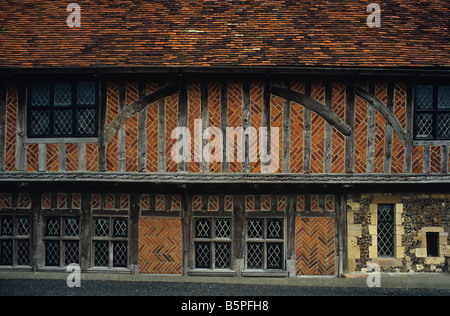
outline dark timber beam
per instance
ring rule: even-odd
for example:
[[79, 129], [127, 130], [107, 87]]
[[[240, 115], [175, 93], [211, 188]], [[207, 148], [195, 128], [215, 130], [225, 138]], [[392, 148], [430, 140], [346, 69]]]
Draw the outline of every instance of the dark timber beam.
[[343, 134], [347, 136], [351, 135], [351, 127], [338, 117], [330, 108], [318, 101], [311, 97], [306, 95], [289, 89], [272, 86], [270, 88], [270, 92], [275, 95], [279, 96], [287, 100], [295, 102], [313, 111], [319, 115]]
[[105, 135], [107, 144], [112, 140], [122, 126], [124, 126], [129, 119], [135, 114], [139, 112], [145, 108], [150, 104], [154, 102], [179, 92], [179, 84], [174, 84], [162, 88], [136, 101], [131, 104], [118, 114], [107, 128]]
[[406, 144], [406, 134], [399, 122], [393, 113], [388, 107], [387, 105], [383, 103], [380, 99], [373, 94], [367, 91], [356, 84], [355, 89], [355, 94], [359, 96], [365, 100], [369, 102], [369, 105], [373, 105], [374, 108], [378, 110], [388, 123], [393, 129], [404, 144]]

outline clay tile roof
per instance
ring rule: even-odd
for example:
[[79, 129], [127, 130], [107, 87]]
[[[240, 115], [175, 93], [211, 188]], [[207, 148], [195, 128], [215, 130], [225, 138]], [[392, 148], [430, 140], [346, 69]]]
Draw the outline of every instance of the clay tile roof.
[[[61, 67], [152, 67], [366, 67], [450, 67], [449, 0], [327, 0], [95, 0], [53, 1], [49, 0], [0, 0], [0, 68]], [[369, 28], [366, 23], [367, 16], [366, 7], [371, 1], [381, 5], [381, 28]], [[81, 28], [69, 28], [65, 22], [69, 13], [65, 10], [70, 2], [77, 2], [81, 7]]]

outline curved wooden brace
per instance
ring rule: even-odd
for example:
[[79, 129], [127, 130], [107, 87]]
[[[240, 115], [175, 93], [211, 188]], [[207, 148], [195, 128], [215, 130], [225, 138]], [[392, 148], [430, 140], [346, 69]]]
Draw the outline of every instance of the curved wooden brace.
[[378, 110], [380, 113], [391, 126], [398, 136], [403, 143], [406, 144], [406, 134], [403, 129], [399, 122], [393, 113], [379, 98], [357, 85], [355, 87], [355, 94], [359, 96], [369, 102], [369, 104], [372, 104], [374, 108]]
[[179, 84], [174, 84], [162, 88], [150, 94], [149, 94], [127, 106], [123, 111], [118, 114], [107, 128], [105, 134], [106, 144], [108, 144], [114, 137], [117, 133], [121, 127], [123, 127], [126, 123], [133, 115], [142, 110], [150, 104], [154, 102], [179, 92]]
[[325, 105], [311, 97], [306, 95], [286, 88], [282, 88], [274, 86], [270, 86], [270, 92], [275, 95], [279, 96], [287, 100], [295, 102], [302, 105], [307, 108], [313, 111], [319, 115], [346, 136], [351, 136], [352, 131], [351, 127], [347, 124], [337, 115], [329, 108]]

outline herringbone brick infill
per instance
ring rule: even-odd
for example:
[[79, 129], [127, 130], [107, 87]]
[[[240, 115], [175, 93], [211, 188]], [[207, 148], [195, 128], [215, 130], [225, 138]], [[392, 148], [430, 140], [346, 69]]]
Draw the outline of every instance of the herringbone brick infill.
[[141, 217], [139, 225], [139, 269], [140, 273], [164, 274], [182, 274], [182, 245], [181, 222], [180, 218], [160, 217]]

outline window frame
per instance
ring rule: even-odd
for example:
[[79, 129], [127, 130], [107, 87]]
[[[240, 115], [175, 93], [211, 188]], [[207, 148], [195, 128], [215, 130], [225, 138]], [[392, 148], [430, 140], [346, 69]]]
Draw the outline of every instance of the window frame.
[[[43, 263], [45, 268], [63, 268], [68, 266], [65, 264], [66, 256], [65, 250], [66, 248], [66, 242], [78, 242], [78, 262], [70, 262], [80, 265], [81, 259], [81, 241], [80, 237], [82, 229], [81, 224], [81, 219], [79, 215], [68, 215], [64, 216], [54, 215], [43, 215], [43, 223], [42, 227], [43, 231], [42, 235], [43, 245]], [[59, 242], [59, 265], [47, 265], [47, 242]], [[66, 222], [65, 220], [70, 218], [78, 220], [78, 236], [70, 236], [66, 235]], [[47, 228], [47, 219], [59, 219], [59, 235], [48, 235]]]
[[[90, 77], [83, 77], [71, 79], [57, 77], [57, 78], [42, 79], [40, 78], [30, 80], [27, 84], [27, 99], [26, 103], [27, 107], [26, 132], [26, 137], [28, 142], [39, 141], [47, 139], [54, 141], [56, 140], [73, 139], [98, 139], [99, 133], [99, 94], [98, 94], [100, 87], [97, 79]], [[49, 134], [43, 135], [32, 135], [32, 110], [45, 110], [50, 111]], [[79, 134], [77, 131], [77, 119], [76, 121], [77, 110], [88, 110], [92, 108], [95, 112], [94, 116], [95, 132], [92, 134]], [[54, 131], [54, 118], [56, 110], [71, 110], [72, 130], [72, 134], [68, 134], [56, 135]], [[77, 105], [77, 82], [92, 81], [95, 85], [95, 100], [94, 105]], [[50, 87], [49, 95], [50, 103], [48, 106], [32, 106], [32, 85], [39, 82], [48, 82]], [[55, 106], [54, 98], [55, 92], [55, 87], [56, 83], [70, 83], [72, 95], [70, 106]]]
[[[130, 220], [128, 216], [114, 215], [98, 214], [92, 215], [91, 228], [91, 232], [92, 236], [90, 246], [91, 244], [91, 261], [89, 270], [123, 270], [130, 271]], [[95, 253], [96, 249], [95, 246], [96, 242], [108, 242], [108, 266], [100, 266], [95, 264], [96, 262]], [[114, 266], [114, 247], [115, 243], [126, 243], [126, 266]], [[95, 232], [96, 228], [96, 220], [100, 218], [105, 218], [109, 219], [109, 223], [108, 236], [96, 236]], [[114, 235], [114, 222], [118, 219], [125, 219], [127, 223], [127, 232], [126, 237]]]
[[[287, 246], [286, 233], [286, 216], [247, 216], [244, 221], [245, 251], [244, 256], [245, 260], [244, 265], [244, 272], [282, 272], [286, 271], [286, 250]], [[251, 243], [263, 243], [262, 264], [262, 268], [249, 268], [248, 263], [248, 245]], [[268, 268], [267, 264], [268, 258], [268, 244], [282, 244], [282, 251], [281, 266], [278, 268]], [[263, 238], [248, 237], [248, 222], [252, 220], [263, 220]], [[281, 221], [283, 226], [282, 229], [283, 238], [268, 238], [268, 232], [267, 225], [270, 220], [277, 220]]]
[[[228, 216], [193, 216], [192, 235], [193, 259], [192, 265], [193, 269], [199, 271], [233, 271], [233, 267], [234, 249], [233, 244], [234, 224], [233, 217], [231, 214]], [[216, 254], [215, 252], [217, 243], [228, 243], [230, 246], [229, 268], [216, 268]], [[206, 244], [206, 243], [210, 244], [210, 267], [197, 267], [197, 244]], [[216, 224], [218, 220], [230, 220], [230, 234], [228, 238], [222, 237], [217, 237], [215, 232]], [[210, 220], [211, 225], [210, 230], [210, 237], [197, 237], [197, 220]]]
[[[396, 258], [396, 226], [396, 204], [392, 203], [379, 203], [381, 204], [377, 204], [377, 254], [378, 258]], [[379, 234], [380, 228], [380, 222], [386, 223], [387, 221], [380, 221], [380, 207], [384, 207], [385, 206], [389, 206], [391, 207], [392, 217], [392, 221], [389, 221], [390, 223], [392, 232], [390, 238], [393, 239], [389, 241], [391, 242], [390, 248], [392, 248], [392, 254], [388, 255], [384, 254], [380, 254], [380, 238]]]
[[[12, 212], [3, 213], [3, 211], [0, 215], [0, 224], [2, 226], [3, 218], [12, 217], [13, 219], [13, 231], [11, 235], [3, 235], [0, 228], [0, 261], [1, 259], [2, 251], [1, 247], [2, 247], [1, 243], [7, 240], [11, 240], [13, 249], [12, 252], [12, 265], [6, 265], [0, 262], [0, 269], [8, 268], [31, 269], [32, 267], [32, 246], [33, 224], [32, 217], [30, 213], [18, 212], [10, 213]], [[18, 241], [26, 241], [28, 240], [29, 245], [28, 254], [28, 265], [20, 265], [18, 255]], [[18, 230], [18, 217], [27, 217], [29, 221], [29, 230], [28, 235], [19, 235]]]
[[[444, 114], [450, 115], [450, 108], [439, 108], [439, 97], [438, 92], [440, 86], [450, 86], [450, 82], [435, 83], [437, 82], [416, 82], [413, 87], [414, 98], [413, 107], [413, 140], [417, 142], [418, 141], [450, 141], [450, 137], [438, 137], [437, 132], [438, 134], [438, 119], [439, 115]], [[431, 137], [420, 137], [417, 135], [418, 129], [418, 115], [419, 113], [427, 114], [431, 114], [433, 121]], [[417, 105], [418, 86], [432, 86], [432, 108], [428, 109], [420, 109]]]

